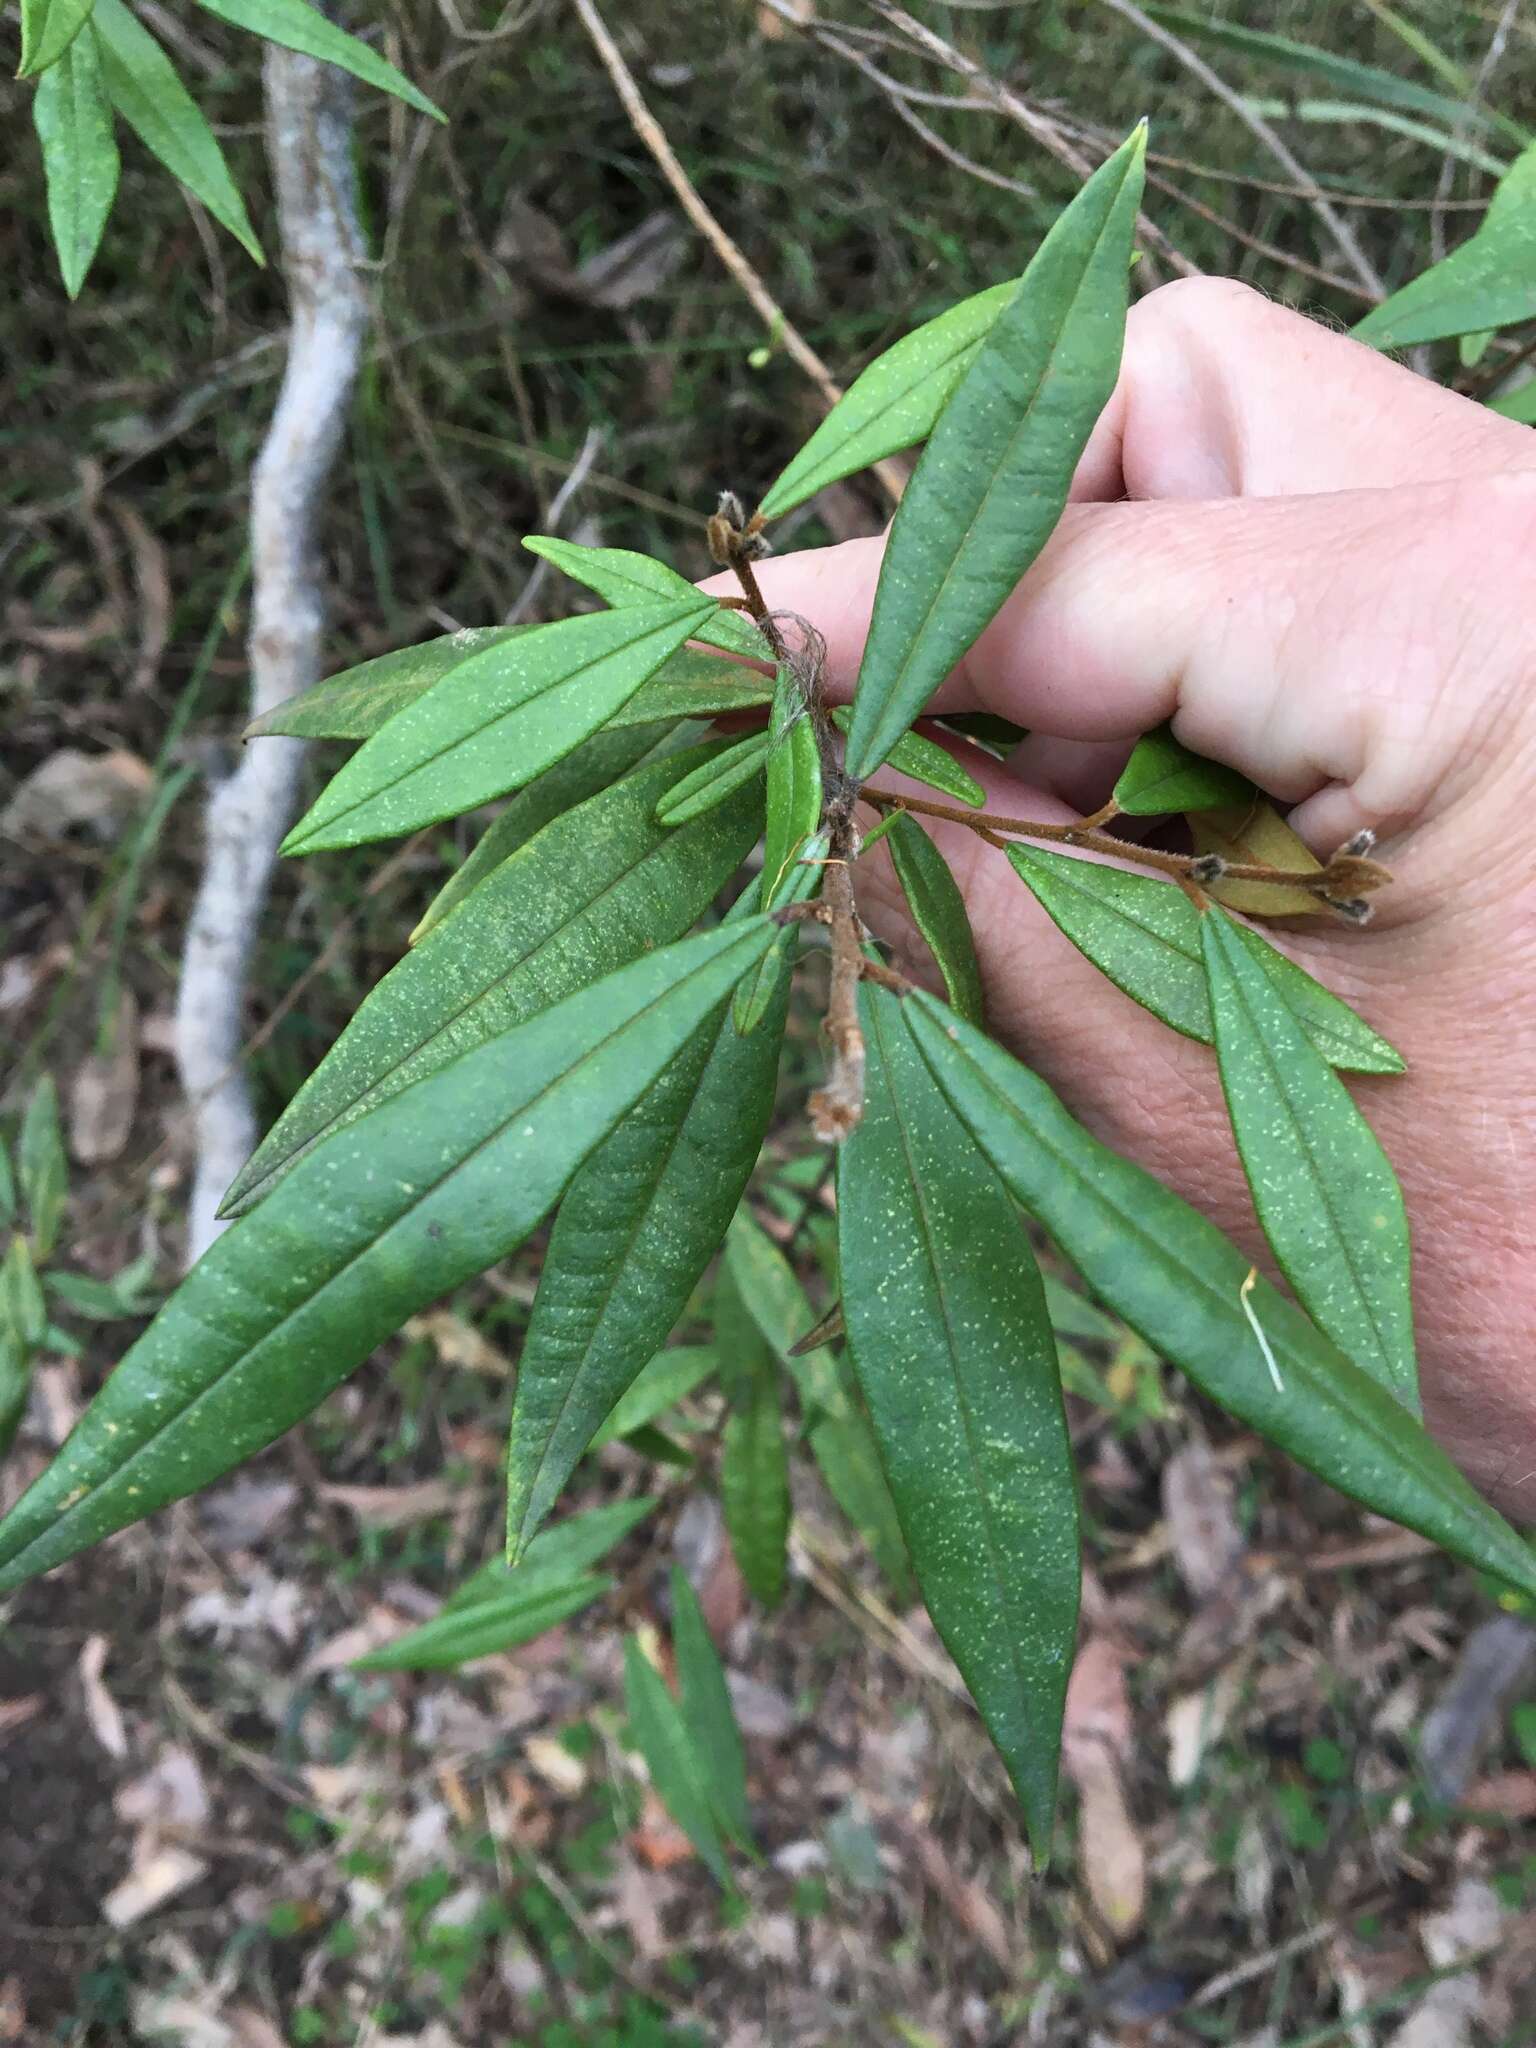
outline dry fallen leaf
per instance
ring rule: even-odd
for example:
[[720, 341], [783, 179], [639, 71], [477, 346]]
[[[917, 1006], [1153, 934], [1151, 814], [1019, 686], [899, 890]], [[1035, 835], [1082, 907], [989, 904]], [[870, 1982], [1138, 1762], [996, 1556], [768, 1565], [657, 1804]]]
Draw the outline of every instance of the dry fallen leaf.
[[[1490, 1886], [1478, 1879], [1464, 1878], [1457, 1886], [1450, 1905], [1441, 1913], [1425, 1916], [1420, 1923], [1420, 1939], [1430, 1966], [1441, 1970], [1485, 1954], [1497, 1945], [1505, 1914]], [[1471, 2048], [1481, 2034], [1477, 2024], [1483, 2012], [1483, 1992], [1475, 1969], [1470, 1969], [1432, 1985], [1391, 2038], [1390, 2048]]]
[[120, 1930], [136, 1923], [205, 1876], [209, 1865], [191, 1853], [173, 1845], [152, 1846], [124, 1880], [103, 1899], [102, 1911], [109, 1924]]
[[184, 1834], [195, 1833], [205, 1825], [210, 1811], [209, 1797], [197, 1759], [189, 1748], [170, 1743], [163, 1745], [150, 1769], [120, 1786], [113, 1803], [120, 1819], [142, 1826]]
[[111, 840], [143, 803], [154, 781], [150, 768], [136, 754], [120, 749], [92, 755], [75, 748], [61, 748], [23, 779], [0, 813], [0, 831], [21, 839], [60, 840], [73, 828], [85, 827], [104, 840]]
[[554, 1738], [535, 1735], [526, 1740], [522, 1750], [528, 1766], [552, 1789], [566, 1796], [573, 1796], [584, 1790], [587, 1780], [586, 1767], [564, 1745]]
[[1217, 1591], [1245, 1548], [1235, 1514], [1231, 1479], [1203, 1438], [1196, 1438], [1180, 1447], [1168, 1461], [1162, 1475], [1162, 1503], [1172, 1555], [1186, 1587], [1195, 1602], [1203, 1602]]
[[1448, 1805], [1459, 1801], [1487, 1744], [1502, 1723], [1508, 1703], [1536, 1672], [1536, 1628], [1515, 1616], [1502, 1613], [1480, 1624], [1465, 1641], [1453, 1672], [1424, 1723], [1419, 1746], [1420, 1762], [1430, 1789], [1438, 1800]]
[[0, 1743], [34, 1718], [42, 1709], [45, 1703], [45, 1696], [39, 1693], [0, 1700]]
[[440, 1363], [451, 1368], [457, 1368], [504, 1380], [513, 1376], [514, 1368], [507, 1356], [463, 1318], [446, 1309], [434, 1309], [411, 1317], [403, 1327], [403, 1334], [409, 1338], [430, 1343]]
[[1091, 1636], [1079, 1652], [1069, 1685], [1062, 1746], [1062, 1766], [1077, 1789], [1080, 1805], [1078, 1844], [1079, 1860], [1090, 1898], [1108, 1929], [1121, 1940], [1138, 1928], [1144, 1911], [1146, 1890], [1146, 1853], [1126, 1803], [1121, 1766], [1130, 1753], [1133, 1732], [1122, 1651], [1108, 1635]]
[[1166, 1711], [1164, 1725], [1169, 1751], [1168, 1772], [1170, 1783], [1179, 1790], [1193, 1783], [1207, 1754], [1221, 1739], [1241, 1688], [1237, 1669], [1230, 1666], [1205, 1687], [1179, 1696]]
[[344, 1508], [367, 1526], [384, 1529], [401, 1527], [461, 1508], [472, 1493], [462, 1485], [442, 1479], [430, 1479], [397, 1486], [326, 1484], [318, 1488], [319, 1499]]
[[109, 1653], [109, 1643], [105, 1635], [93, 1634], [84, 1643], [76, 1666], [83, 1693], [87, 1720], [97, 1740], [110, 1755], [120, 1760], [128, 1755], [128, 1739], [121, 1712], [103, 1682], [102, 1675]]
[[130, 989], [122, 988], [115, 1013], [97, 1046], [81, 1061], [71, 1083], [69, 1106], [69, 1147], [76, 1161], [89, 1166], [118, 1158], [128, 1141], [138, 1098], [140, 1073], [138, 1007]]

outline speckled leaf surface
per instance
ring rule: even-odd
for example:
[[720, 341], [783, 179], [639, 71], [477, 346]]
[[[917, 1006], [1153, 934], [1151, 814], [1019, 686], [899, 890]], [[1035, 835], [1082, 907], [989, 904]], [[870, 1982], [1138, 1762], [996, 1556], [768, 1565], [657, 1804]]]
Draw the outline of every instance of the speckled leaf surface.
[[771, 742], [766, 734], [754, 734], [732, 743], [671, 787], [657, 804], [657, 821], [669, 827], [681, 826], [708, 814], [745, 786], [754, 782], [766, 769]]
[[969, 1021], [980, 1026], [984, 1019], [981, 977], [970, 923], [961, 891], [940, 850], [915, 818], [903, 814], [896, 818], [887, 837], [891, 860], [914, 921], [940, 969], [952, 1006]]
[[1253, 784], [1235, 771], [1197, 755], [1175, 738], [1169, 725], [1164, 724], [1139, 740], [1113, 789], [1113, 800], [1122, 813], [1135, 816], [1206, 810], [1249, 803], [1257, 794]]
[[1417, 1413], [1418, 1399], [1410, 1283], [1409, 1231], [1401, 1189], [1379, 1142], [1343, 1085], [1310, 1043], [1228, 919], [1214, 911], [1200, 919], [1220, 1075], [1235, 1137], [1261, 1225], [1283, 1273], [1314, 1321], [1349, 1356]]
[[1082, 188], [1052, 227], [942, 411], [899, 506], [888, 537], [855, 697], [848, 746], [848, 771], [860, 780], [869, 777], [1008, 596], [1057, 525], [1079, 457], [1116, 381], [1123, 340], [1132, 240], [1144, 175], [1145, 131], [1140, 127]]
[[744, 1305], [728, 1263], [716, 1283], [714, 1298], [716, 1344], [721, 1381], [727, 1395], [728, 1413], [723, 1434], [719, 1478], [721, 1504], [732, 1551], [750, 1592], [766, 1606], [776, 1605], [784, 1589], [790, 1504], [779, 1365], [759, 1327]]
[[[1122, 991], [1180, 1033], [1208, 1044], [1215, 1040], [1197, 911], [1176, 884], [1080, 858], [1017, 845], [1008, 848], [1010, 863], [1063, 933]], [[1269, 978], [1311, 1043], [1335, 1066], [1366, 1073], [1403, 1072], [1402, 1057], [1339, 998], [1255, 932], [1234, 922], [1231, 928]]]
[[703, 599], [695, 607], [666, 603], [639, 605], [532, 628], [472, 655], [395, 716], [352, 756], [282, 843], [284, 854], [309, 853], [408, 833], [522, 787], [568, 753], [606, 722], [685, 639], [710, 606]]
[[750, 789], [693, 825], [672, 831], [655, 823], [654, 808], [663, 791], [719, 742], [645, 767], [556, 819], [485, 879], [370, 992], [334, 1046], [295, 1097], [225, 1197], [225, 1213], [239, 1213], [261, 1199], [311, 1145], [468, 1049], [687, 930], [743, 858], [760, 828], [761, 803]]
[[[983, 808], [986, 801], [986, 791], [944, 747], [916, 732], [908, 731], [893, 746], [885, 762], [888, 767], [973, 808]], [[851, 721], [851, 707], [836, 706], [831, 713], [834, 724], [846, 735]]]
[[666, 947], [469, 1053], [312, 1154], [258, 1212], [218, 1238], [110, 1377], [56, 1458], [0, 1526], [0, 1592], [227, 1472], [304, 1417], [413, 1312], [505, 1256], [543, 1220], [579, 1164], [711, 1012], [773, 935], [767, 920], [751, 919]]
[[908, 999], [912, 1032], [939, 1083], [1019, 1202], [1038, 1219], [1099, 1298], [1205, 1393], [1341, 1491], [1523, 1591], [1536, 1594], [1536, 1555], [1476, 1491], [1394, 1395], [1353, 1362], [1267, 1281], [1252, 1277], [1250, 1261], [1205, 1218], [1146, 1173], [1095, 1140], [1071, 1117], [1043, 1081], [932, 998], [920, 993]]
[[788, 875], [792, 862], [819, 827], [822, 799], [822, 776], [819, 746], [800, 691], [787, 669], [779, 675], [769, 725], [771, 748], [767, 763], [765, 835], [761, 896], [765, 909], [777, 896]]
[[366, 739], [469, 658], [532, 628], [512, 627], [465, 628], [435, 639], [392, 651], [325, 679], [282, 703], [246, 728], [246, 740], [281, 734], [301, 738]]
[[33, 101], [33, 121], [40, 143], [46, 180], [49, 223], [65, 287], [71, 299], [78, 295], [97, 250], [118, 189], [120, 163], [111, 110], [103, 83], [97, 42], [93, 32], [75, 36], [39, 78]]
[[[521, 545], [593, 590], [613, 607], [658, 601], [696, 602], [700, 594], [683, 576], [655, 558], [632, 550], [588, 546], [549, 536], [525, 536]], [[707, 645], [765, 660], [771, 656], [762, 633], [744, 613], [728, 608], [718, 608], [697, 626], [691, 637]]]
[[1049, 1853], [1062, 1711], [1076, 1636], [1080, 1566], [1076, 1483], [1044, 1293], [1022, 1221], [1002, 1183], [941, 1093], [909, 1034], [902, 1000], [866, 987], [861, 1005], [869, 1050], [865, 1116], [841, 1149], [838, 1183], [839, 1250], [847, 1336], [915, 1573], [930, 1613], [1009, 1769], [1038, 1861]]

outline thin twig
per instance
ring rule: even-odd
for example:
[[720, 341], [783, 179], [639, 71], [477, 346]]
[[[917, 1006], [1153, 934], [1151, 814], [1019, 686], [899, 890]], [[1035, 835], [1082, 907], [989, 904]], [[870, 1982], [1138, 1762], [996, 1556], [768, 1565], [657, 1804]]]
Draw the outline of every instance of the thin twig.
[[[572, 0], [573, 7], [608, 73], [635, 133], [647, 148], [689, 219], [704, 237], [766, 326], [771, 344], [780, 345], [817, 388], [829, 410], [843, 394], [828, 367], [791, 322], [743, 251], [707, 206], [676, 155], [665, 132], [648, 107], [626, 61], [593, 0]], [[884, 461], [873, 469], [894, 504], [900, 498], [906, 478], [897, 465]]]
[[[603, 444], [602, 431], [594, 426], [588, 430], [576, 460], [557, 491], [543, 520], [543, 529], [551, 535], [558, 534], [560, 523], [566, 510], [592, 471]], [[504, 624], [517, 624], [528, 614], [551, 566], [545, 558], [540, 557], [512, 608], [506, 614]]]
[[[259, 717], [318, 677], [323, 607], [317, 572], [317, 516], [355, 380], [367, 310], [350, 143], [350, 79], [334, 67], [269, 44], [263, 57], [267, 134], [293, 318], [283, 385], [253, 477], [251, 513], [253, 583], [250, 716]], [[194, 1261], [219, 1232], [216, 1205], [255, 1145], [255, 1118], [239, 1060], [245, 977], [277, 847], [295, 806], [302, 743], [282, 738], [248, 750], [236, 772], [213, 790], [208, 807], [204, 871], [189, 924], [176, 1012], [176, 1050], [181, 1079], [196, 1118], [197, 1161], [189, 1215], [187, 1255]]]

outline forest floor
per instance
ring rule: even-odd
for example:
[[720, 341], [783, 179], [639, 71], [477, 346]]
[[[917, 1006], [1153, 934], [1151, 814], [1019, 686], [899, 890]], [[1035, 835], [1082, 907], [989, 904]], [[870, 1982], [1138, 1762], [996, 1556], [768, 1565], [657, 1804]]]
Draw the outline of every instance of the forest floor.
[[[662, 1503], [618, 1553], [616, 1595], [525, 1648], [451, 1675], [362, 1676], [352, 1660], [433, 1607], [497, 1542], [498, 1467], [539, 1245], [413, 1323], [283, 1443], [208, 1494], [121, 1536], [0, 1608], [0, 2044], [186, 2043], [186, 2048], [792, 2048], [796, 2045], [1501, 2048], [1536, 2042], [1536, 1630], [1426, 1544], [1351, 1507], [1203, 1404], [1129, 1336], [1070, 1338], [1089, 1570], [1055, 1859], [1033, 1876], [1005, 1778], [926, 1619], [887, 1585], [801, 1463], [788, 1592], [772, 1614], [747, 1597], [700, 1481], [614, 1444], [582, 1465], [570, 1505], [655, 1493]], [[169, 1049], [177, 963], [199, 856], [199, 793], [242, 727], [245, 492], [282, 361], [282, 293], [135, 153], [97, 275], [69, 309], [50, 268], [23, 87], [0, 86], [17, 146], [0, 166], [0, 417], [7, 460], [0, 478], [0, 1116], [48, 1071], [67, 1102], [74, 1167], [59, 1266], [120, 1289], [118, 1321], [67, 1318], [0, 1480], [5, 1505], [41, 1466], [176, 1272], [191, 1151]], [[818, 416], [815, 393], [677, 214], [568, 12], [549, 6], [485, 43], [402, 1], [385, 12], [391, 52], [454, 116], [427, 138], [392, 104], [364, 102], [359, 150], [379, 266], [377, 319], [326, 526], [331, 668], [512, 609], [531, 565], [518, 544], [580, 463], [561, 531], [707, 569], [701, 524], [720, 485], [759, 489]], [[918, 103], [951, 154], [937, 156], [873, 80], [762, 7], [626, 9], [629, 57], [690, 172], [806, 336], [844, 377], [909, 325], [1016, 268], [1072, 180], [998, 115]], [[999, 12], [930, 8], [946, 34], [1094, 144], [1151, 111], [1159, 171], [1207, 210], [1156, 197], [1158, 218], [1192, 259], [1344, 324], [1368, 304], [1315, 213], [1232, 114], [1116, 15], [1055, 5]], [[295, 1092], [470, 840], [447, 826], [396, 860], [367, 849], [286, 866], [266, 915], [249, 1010], [248, 1067], [266, 1120]], [[621, 1707], [623, 1633], [659, 1619], [668, 1564], [691, 1572], [733, 1678], [762, 1856], [724, 1897], [644, 1787]], [[1400, 133], [1293, 114], [1284, 131], [1313, 176], [1363, 201], [1349, 216], [1390, 284], [1427, 260], [1441, 154]], [[271, 241], [254, 63], [211, 17], [187, 29], [160, 9]], [[816, 966], [797, 1005], [781, 1114], [750, 1200], [782, 1238], [777, 1189], [820, 1185], [801, 1102], [818, 1061]], [[1293, 0], [1265, 24], [1417, 77], [1410, 54], [1373, 15]], [[878, 531], [883, 503], [861, 483], [822, 494], [789, 544]], [[1536, 27], [1508, 11], [1491, 96], [1532, 105]], [[1435, 10], [1448, 56], [1476, 71], [1501, 20], [1474, 7]], [[1486, 197], [1488, 178], [1453, 162], [1437, 221], [1454, 242]], [[812, 1228], [793, 1247], [821, 1302]], [[887, 49], [892, 74], [945, 84]], [[556, 615], [552, 576], [526, 615]], [[708, 1341], [703, 1298], [681, 1336]]]

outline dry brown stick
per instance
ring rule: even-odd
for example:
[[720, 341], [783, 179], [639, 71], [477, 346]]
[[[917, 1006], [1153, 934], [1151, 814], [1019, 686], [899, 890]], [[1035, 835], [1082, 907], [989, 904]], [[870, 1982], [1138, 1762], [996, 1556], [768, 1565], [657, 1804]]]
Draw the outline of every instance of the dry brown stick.
[[1306, 187], [1307, 201], [1369, 296], [1378, 301], [1386, 297], [1386, 287], [1352, 230], [1323, 197], [1316, 182], [1271, 124], [1254, 110], [1199, 55], [1171, 31], [1152, 19], [1132, 0], [1102, 0], [1108, 7], [1149, 39], [1165, 49], [1248, 127], [1290, 177]]
[[[741, 248], [715, 217], [687, 175], [665, 132], [648, 107], [630, 69], [593, 0], [572, 0], [572, 5], [608, 73], [631, 124], [672, 189], [682, 209], [709, 244], [764, 323], [772, 343], [782, 342], [786, 353], [817, 387], [829, 410], [843, 394], [826, 364], [793, 325]], [[906, 478], [898, 466], [888, 461], [874, 465], [874, 471], [893, 502], [899, 501]]]

